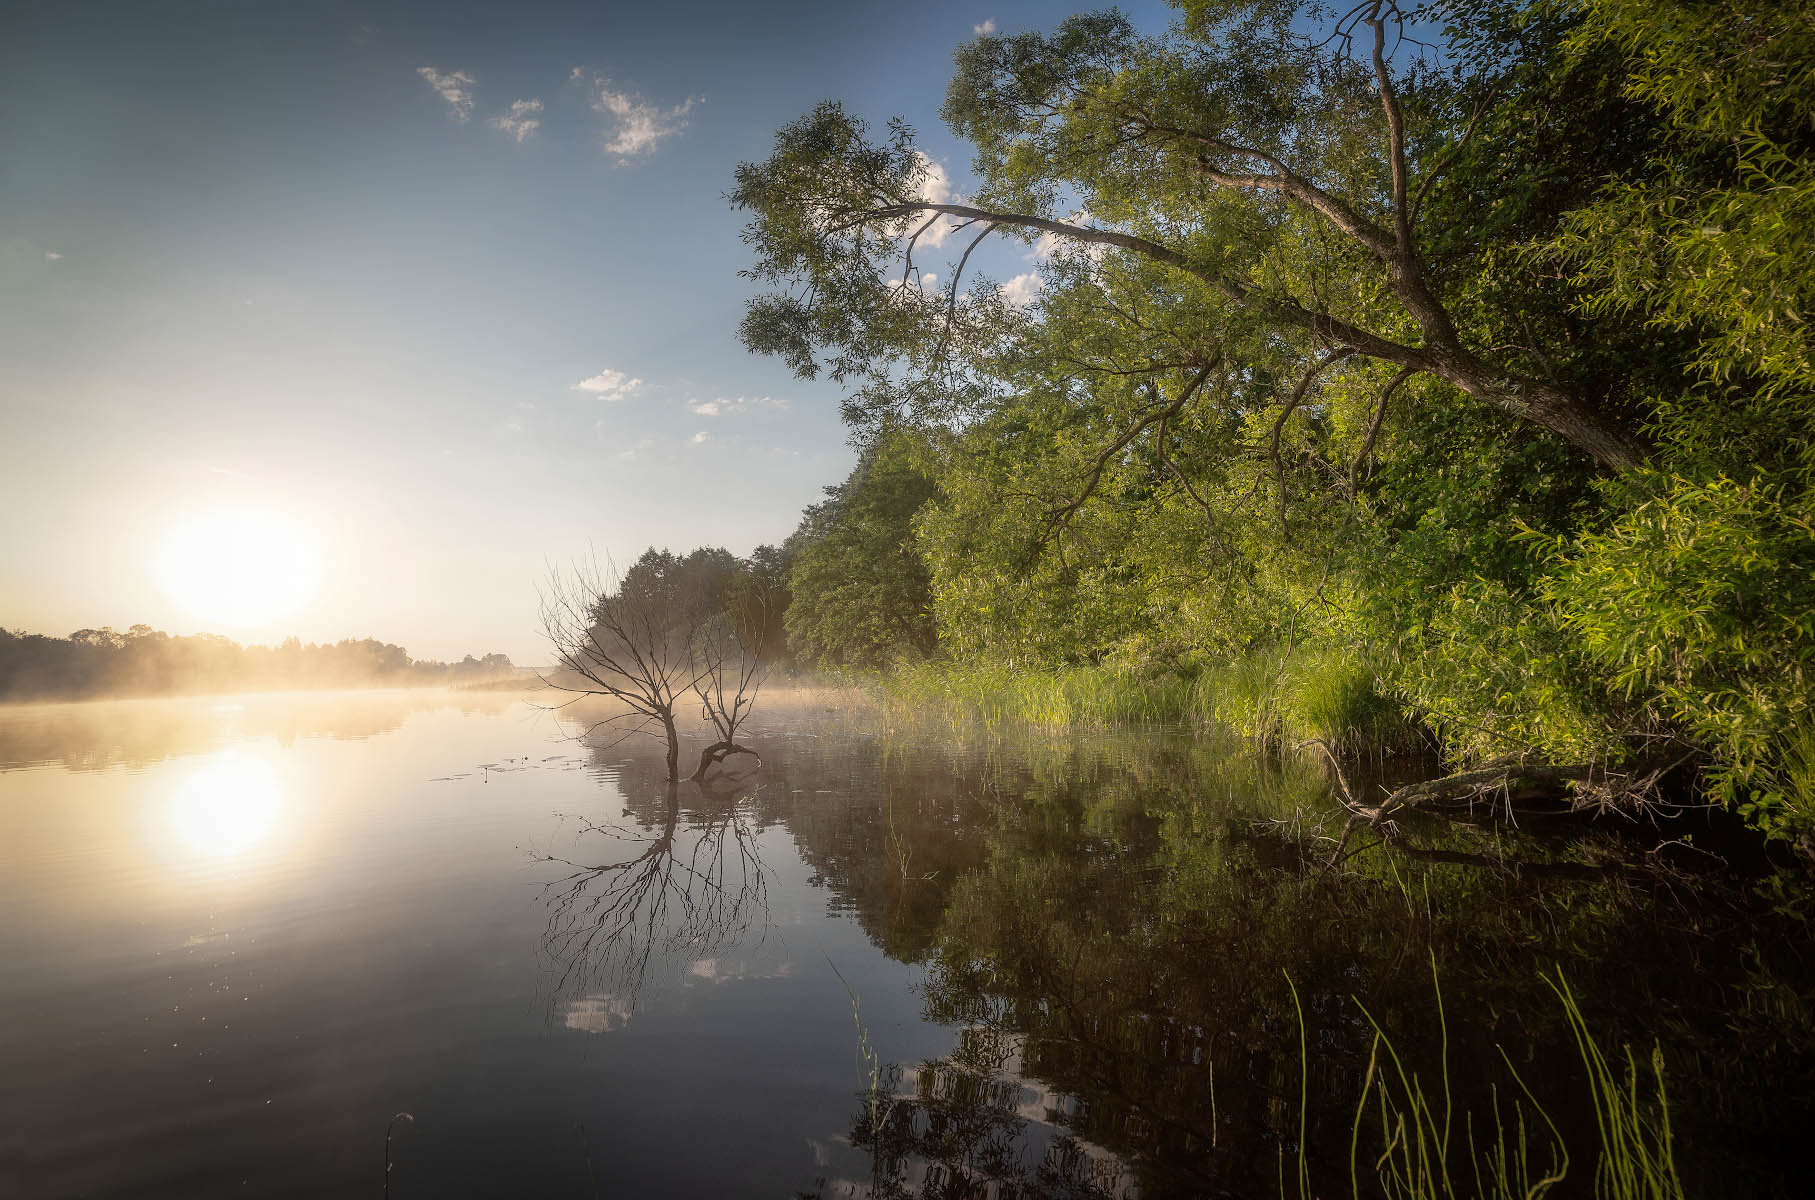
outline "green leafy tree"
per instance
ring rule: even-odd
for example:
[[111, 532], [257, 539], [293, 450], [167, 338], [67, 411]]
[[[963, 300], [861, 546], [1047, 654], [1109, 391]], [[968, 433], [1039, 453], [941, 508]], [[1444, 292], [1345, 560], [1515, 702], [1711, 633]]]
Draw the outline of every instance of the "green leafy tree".
[[881, 666], [901, 657], [926, 657], [936, 648], [936, 633], [930, 611], [929, 574], [915, 543], [913, 520], [935, 489], [920, 460], [918, 445], [903, 437], [884, 437], [868, 449], [845, 483], [826, 489], [826, 500], [808, 508], [785, 549], [791, 563], [788, 580], [791, 596], [784, 619], [793, 651], [811, 661], [828, 665]]
[[[931, 496], [913, 523], [940, 637], [955, 654], [1035, 663], [1185, 664], [1312, 645], [1358, 658], [1459, 757], [1587, 762], [1699, 759], [1734, 802], [1811, 818], [1815, 723], [1808, 707], [1812, 555], [1808, 231], [1815, 190], [1811, 20], [1807, 3], [1485, 0], [1405, 12], [1384, 0], [1332, 12], [1263, 1], [1187, 3], [1175, 28], [1147, 36], [1115, 12], [1072, 17], [1050, 32], [981, 37], [960, 48], [943, 115], [974, 148], [975, 190], [957, 199], [930, 187], [931, 164], [899, 121], [878, 132], [833, 103], [782, 129], [769, 159], [740, 167], [734, 201], [750, 212], [751, 276], [765, 286], [742, 325], [746, 344], [847, 384], [845, 415], [862, 437], [912, 427], [926, 443]], [[968, 270], [991, 234], [1045, 250], [1037, 299]], [[930, 288], [917, 262], [949, 237], [953, 263]], [[797, 594], [789, 628], [813, 626], [821, 589]]]

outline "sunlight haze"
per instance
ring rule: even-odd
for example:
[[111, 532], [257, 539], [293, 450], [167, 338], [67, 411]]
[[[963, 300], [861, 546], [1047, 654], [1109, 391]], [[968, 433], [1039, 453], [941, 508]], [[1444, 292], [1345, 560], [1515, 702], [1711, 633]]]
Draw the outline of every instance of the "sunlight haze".
[[[782, 362], [748, 355], [734, 332], [746, 297], [741, 222], [725, 200], [737, 162], [763, 156], [776, 127], [835, 94], [877, 119], [907, 116], [957, 179], [966, 165], [935, 111], [954, 48], [983, 23], [1036, 25], [1052, 15], [1039, 7], [812, 5], [687, 8], [544, 4], [455, 11], [443, 5], [187, 6], [7, 4], [0, 46], [0, 398], [6, 419], [0, 624], [50, 634], [135, 623], [259, 642], [377, 636], [429, 658], [502, 651], [524, 664], [546, 657], [535, 627], [538, 585], [550, 565], [598, 552], [627, 562], [647, 546], [722, 545], [738, 554], [787, 537], [802, 510], [851, 467], [833, 384], [795, 380]], [[195, 542], [194, 521], [240, 522], [238, 514], [273, 514], [289, 530], [269, 545], [243, 531]]]

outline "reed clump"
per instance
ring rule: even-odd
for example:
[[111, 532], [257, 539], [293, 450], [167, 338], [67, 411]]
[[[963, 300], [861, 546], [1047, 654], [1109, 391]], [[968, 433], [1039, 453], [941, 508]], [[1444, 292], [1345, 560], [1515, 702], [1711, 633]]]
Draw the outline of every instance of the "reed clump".
[[[1561, 1132], [1501, 1048], [1500, 1054], [1512, 1085], [1510, 1099], [1494, 1088], [1486, 1114], [1457, 1110], [1450, 1082], [1448, 1025], [1433, 958], [1432, 972], [1441, 1037], [1435, 1079], [1429, 1084], [1404, 1061], [1378, 1020], [1356, 1001], [1375, 1034], [1353, 1122], [1348, 1157], [1350, 1195], [1355, 1199], [1383, 1195], [1390, 1200], [1538, 1200], [1568, 1179], [1572, 1160]], [[1661, 1048], [1654, 1045], [1643, 1070], [1629, 1047], [1622, 1048], [1623, 1071], [1602, 1051], [1562, 974], [1546, 980], [1562, 1006], [1585, 1071], [1597, 1128], [1589, 1145], [1597, 1200], [1683, 1200], [1685, 1192], [1674, 1162], [1674, 1144]], [[1281, 1200], [1314, 1200], [1302, 1122], [1295, 1173], [1289, 1180], [1283, 1153], [1280, 1168]], [[1308, 1055], [1300, 1008], [1301, 1106], [1308, 1108]], [[1574, 1135], [1579, 1150], [1588, 1139]]]

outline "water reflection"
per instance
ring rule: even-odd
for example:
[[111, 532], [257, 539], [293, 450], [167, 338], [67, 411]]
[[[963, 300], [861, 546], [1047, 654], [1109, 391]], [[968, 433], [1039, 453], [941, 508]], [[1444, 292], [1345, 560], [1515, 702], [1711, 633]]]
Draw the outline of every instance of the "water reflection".
[[[657, 746], [594, 751], [583, 772], [546, 742], [546, 718], [424, 713], [385, 738], [288, 744], [289, 730], [356, 731], [389, 715], [382, 697], [347, 714], [247, 697], [241, 715], [187, 702], [101, 709], [60, 745], [43, 730], [10, 744], [56, 761], [89, 764], [191, 744], [194, 757], [153, 770], [0, 772], [0, 1074], [31, 1099], [11, 1140], [32, 1154], [0, 1159], [0, 1195], [373, 1195], [377, 1143], [394, 1111], [425, 1113], [400, 1155], [397, 1195], [1072, 1195], [1279, 1195], [1279, 1161], [1293, 1174], [1303, 1115], [1313, 1195], [1348, 1195], [1348, 1153], [1374, 1033], [1357, 1000], [1389, 1030], [1409, 1072], [1435, 1082], [1447, 1039], [1457, 1138], [1522, 1100], [1498, 1045], [1570, 1140], [1573, 1195], [1592, 1194], [1593, 1127], [1572, 1032], [1542, 976], [1562, 966], [1605, 1049], [1663, 1047], [1687, 1194], [1775, 1196], [1807, 1191], [1796, 1149], [1815, 1115], [1815, 981], [1807, 927], [1734, 906], [1674, 904], [1625, 879], [1568, 880], [1369, 855], [1326, 870], [1331, 843], [1295, 842], [1328, 808], [1321, 769], [1184, 736], [994, 737], [840, 723], [821, 708], [764, 707], [761, 775], [734, 789], [668, 788]], [[275, 806], [204, 720], [193, 742], [158, 738], [197, 715], [240, 722], [241, 752], [276, 772]], [[854, 1058], [853, 1007], [829, 960], [856, 991], [880, 1086]], [[1380, 1142], [1381, 1119], [1371, 1108], [1361, 1132], [1366, 1170]], [[1431, 954], [1441, 967], [1448, 1029], [1433, 1004]], [[134, 713], [142, 729], [105, 734], [106, 714]], [[1549, 1128], [1525, 1111], [1537, 1158]], [[525, 864], [526, 844], [564, 860]]]
[[0, 772], [56, 765], [72, 771], [94, 771], [120, 767], [146, 768], [168, 758], [213, 752], [248, 740], [268, 739], [285, 748], [307, 739], [364, 740], [396, 731], [416, 713], [451, 709], [470, 714], [497, 713], [509, 709], [519, 698], [507, 693], [420, 688], [416, 689], [247, 694], [231, 698], [189, 697], [14, 705], [0, 705]]
[[668, 783], [654, 806], [626, 806], [623, 821], [612, 823], [577, 818], [577, 842], [597, 858], [547, 854], [541, 860], [568, 871], [545, 883], [542, 894], [549, 911], [541, 947], [556, 969], [555, 994], [585, 993], [565, 1002], [565, 1026], [601, 1033], [629, 1021], [653, 961], [684, 955], [716, 973], [715, 956], [767, 931], [768, 872], [761, 859], [751, 794], [742, 777], [718, 786]]
[[[987, 741], [964, 749], [948, 730], [886, 734], [860, 773], [850, 743], [810, 743], [771, 757], [774, 802], [809, 864], [836, 864], [816, 880], [842, 897], [888, 953], [924, 966], [921, 1016], [952, 1031], [947, 1050], [932, 1057], [882, 1055], [877, 1085], [858, 1090], [840, 1141], [870, 1160], [812, 1195], [1277, 1195], [1279, 1162], [1292, 1174], [1304, 1145], [1310, 1194], [1349, 1194], [1350, 1140], [1359, 1135], [1365, 1175], [1389, 1132], [1375, 1109], [1356, 1117], [1379, 1019], [1412, 1074], [1443, 1080], [1458, 1129], [1474, 1120], [1486, 1140], [1524, 1120], [1534, 1168], [1551, 1152], [1546, 1127], [1519, 1090], [1524, 1081], [1580, 1159], [1558, 1196], [1591, 1193], [1595, 1120], [1571, 1027], [1547, 977], [1566, 976], [1604, 1050], [1630, 1045], [1641, 1060], [1661, 1042], [1687, 1194], [1722, 1194], [1721, 1181], [1744, 1180], [1739, 1194], [1788, 1195], [1780, 1138], [1810, 1118], [1815, 1039], [1806, 924], [1711, 895], [1688, 900], [1629, 878], [1502, 871], [1380, 854], [1326, 871], [1330, 844], [1312, 836], [1341, 826], [1319, 770], [1265, 760], [1215, 740], [1157, 736]], [[1499, 835], [1513, 860], [1596, 851]], [[1459, 829], [1442, 844], [1465, 852], [1489, 834]], [[1433, 958], [1441, 979], [1445, 1029], [1432, 979]]]
[[608, 992], [599, 992], [576, 997], [567, 1002], [563, 1014], [563, 1026], [569, 1030], [597, 1034], [621, 1030], [627, 1026], [634, 1012], [634, 1003], [631, 998], [621, 997]]
[[177, 786], [169, 808], [170, 827], [181, 844], [194, 853], [222, 859], [244, 853], [268, 838], [277, 823], [283, 801], [277, 773], [271, 764], [243, 750], [232, 750], [212, 758], [190, 771]]

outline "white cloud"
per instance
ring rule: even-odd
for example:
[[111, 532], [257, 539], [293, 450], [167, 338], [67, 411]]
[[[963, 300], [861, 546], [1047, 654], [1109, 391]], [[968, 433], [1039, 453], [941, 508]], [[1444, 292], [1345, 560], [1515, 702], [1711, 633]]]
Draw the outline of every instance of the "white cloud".
[[[918, 198], [934, 204], [950, 203], [956, 199], [947, 174], [942, 164], [916, 149], [916, 154], [925, 172], [918, 190]], [[955, 218], [940, 216], [918, 238], [915, 245], [941, 246], [960, 222]], [[914, 226], [915, 231], [926, 221], [921, 217]]]
[[753, 408], [787, 409], [788, 401], [766, 395], [755, 397], [740, 396], [733, 397], [716, 397], [710, 400], [690, 400], [687, 404], [689, 411], [698, 416], [715, 417], [738, 414]]
[[46, 251], [44, 256], [47, 261], [55, 261], [60, 260], [63, 256], [62, 252], [54, 251]]
[[1004, 300], [1011, 305], [1024, 308], [1032, 304], [1038, 297], [1043, 285], [1043, 281], [1038, 274], [1029, 272], [1017, 275], [1003, 283], [999, 289]]
[[924, 291], [930, 291], [935, 287], [939, 278], [938, 274], [933, 272], [915, 273], [906, 277], [897, 275], [888, 280], [888, 286], [895, 289], [912, 288]]
[[489, 124], [511, 136], [520, 144], [533, 135], [541, 123], [538, 115], [544, 107], [539, 99], [518, 99], [511, 104], [507, 113], [490, 119]]
[[474, 103], [471, 89], [475, 84], [474, 78], [464, 71], [459, 71], [443, 74], [434, 68], [425, 66], [418, 69], [418, 74], [449, 104], [455, 119], [463, 123], [469, 119]]
[[580, 381], [571, 389], [596, 395], [609, 402], [625, 398], [636, 391], [644, 382], [639, 378], [629, 378], [622, 372], [606, 369], [593, 377]]
[[651, 153], [660, 142], [686, 128], [686, 118], [696, 104], [703, 103], [703, 97], [691, 97], [670, 109], [650, 104], [630, 92], [614, 90], [604, 78], [594, 77], [593, 84], [598, 90], [592, 108], [607, 117], [610, 128], [603, 147], [607, 153], [619, 155], [620, 165], [628, 164], [631, 158]]
[[710, 436], [707, 432], [702, 430], [695, 433], [690, 440], [692, 444], [699, 445], [708, 441]]
[[973, 34], [977, 36], [983, 36], [995, 33], [997, 26], [993, 18], [989, 18], [979, 24], [973, 25]]

